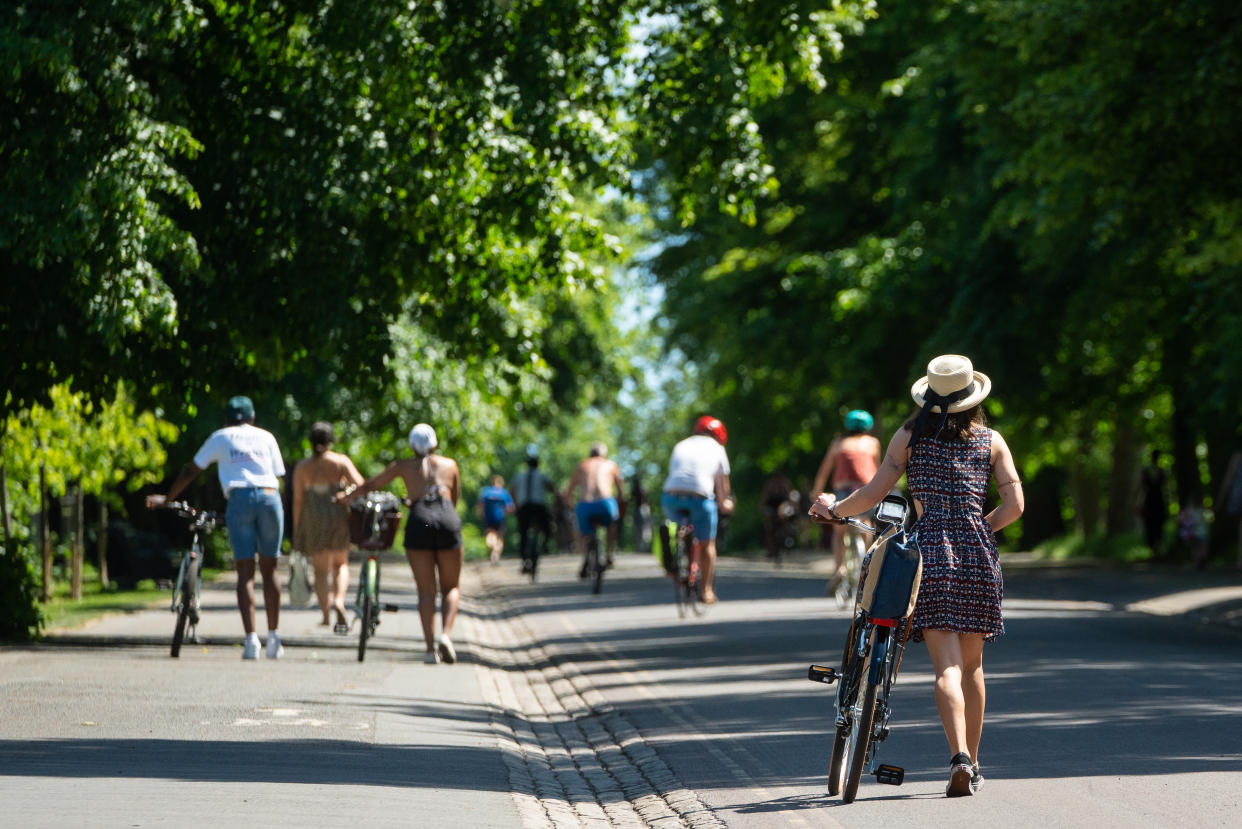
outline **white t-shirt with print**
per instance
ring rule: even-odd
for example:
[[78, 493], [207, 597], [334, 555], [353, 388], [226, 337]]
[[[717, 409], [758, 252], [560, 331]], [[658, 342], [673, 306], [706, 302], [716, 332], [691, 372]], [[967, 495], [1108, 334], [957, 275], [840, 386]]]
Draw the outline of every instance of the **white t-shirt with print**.
[[730, 471], [727, 455], [724, 447], [712, 437], [705, 435], [695, 435], [681, 441], [674, 447], [670, 461], [669, 474], [663, 486], [663, 491], [694, 492], [706, 498], [714, 496], [716, 475], [728, 475]]
[[278, 478], [285, 475], [285, 468], [276, 440], [271, 433], [247, 423], [227, 427], [215, 431], [204, 443], [193, 459], [194, 465], [206, 470], [213, 462], [218, 465], [219, 480], [226, 496], [233, 488], [278, 487]]

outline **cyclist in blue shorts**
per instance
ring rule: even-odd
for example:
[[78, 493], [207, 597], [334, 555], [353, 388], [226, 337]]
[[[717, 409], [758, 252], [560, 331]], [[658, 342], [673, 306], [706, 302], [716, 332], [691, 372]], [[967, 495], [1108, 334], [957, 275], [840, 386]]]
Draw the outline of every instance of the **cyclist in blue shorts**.
[[688, 511], [692, 522], [702, 578], [702, 602], [713, 605], [717, 600], [713, 585], [716, 556], [716, 539], [719, 515], [732, 513], [733, 506], [729, 478], [730, 469], [726, 451], [727, 432], [721, 420], [705, 414], [696, 421], [692, 435], [675, 445], [670, 461], [669, 474], [663, 486], [661, 505], [666, 520], [674, 520], [679, 511]]
[[[586, 539], [595, 532], [596, 522], [601, 522], [607, 527], [618, 521], [620, 513], [616, 495], [621, 492], [624, 484], [618, 464], [607, 458], [607, 446], [601, 442], [596, 442], [591, 447], [589, 456], [578, 464], [564, 491], [565, 503], [574, 503], [575, 493], [580, 491], [581, 496], [576, 503], [575, 513], [578, 532], [578, 546], [583, 558], [579, 578], [587, 578]], [[609, 567], [614, 563], [610, 549], [604, 566]]]

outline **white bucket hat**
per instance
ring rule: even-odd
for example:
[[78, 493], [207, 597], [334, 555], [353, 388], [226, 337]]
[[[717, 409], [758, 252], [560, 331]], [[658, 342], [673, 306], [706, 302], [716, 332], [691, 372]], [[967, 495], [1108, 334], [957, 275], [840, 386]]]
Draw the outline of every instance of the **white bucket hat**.
[[930, 404], [930, 411], [934, 413], [946, 413], [944, 407], [947, 403], [947, 414], [968, 410], [979, 404], [990, 394], [991, 382], [987, 375], [973, 369], [971, 361], [966, 357], [959, 355], [940, 355], [929, 362], [926, 375], [915, 382], [910, 389], [914, 401], [921, 409]]
[[438, 445], [437, 437], [434, 430], [429, 424], [419, 423], [412, 428], [409, 434], [409, 443], [412, 450], [421, 455], [429, 455]]

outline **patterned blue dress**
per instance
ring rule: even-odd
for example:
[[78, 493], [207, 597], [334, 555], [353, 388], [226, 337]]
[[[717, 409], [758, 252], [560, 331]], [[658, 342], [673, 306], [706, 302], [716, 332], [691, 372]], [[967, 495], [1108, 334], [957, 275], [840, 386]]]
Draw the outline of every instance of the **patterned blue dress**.
[[1003, 583], [995, 536], [982, 514], [991, 474], [991, 429], [975, 426], [968, 441], [960, 442], [926, 437], [918, 440], [905, 470], [910, 493], [923, 507], [923, 515], [916, 524], [918, 541], [923, 557], [922, 579], [912, 622], [912, 641], [922, 641], [922, 629], [942, 630], [963, 633], [983, 633], [987, 642], [1005, 633], [1001, 610]]

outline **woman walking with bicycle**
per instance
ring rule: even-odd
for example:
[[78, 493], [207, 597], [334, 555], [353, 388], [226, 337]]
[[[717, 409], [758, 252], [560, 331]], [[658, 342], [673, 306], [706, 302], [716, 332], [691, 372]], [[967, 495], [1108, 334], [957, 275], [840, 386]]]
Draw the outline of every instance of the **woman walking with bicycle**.
[[[424, 662], [428, 664], [456, 662], [456, 652], [450, 637], [459, 606], [459, 584], [463, 563], [462, 523], [456, 507], [461, 495], [460, 477], [457, 462], [435, 454], [438, 442], [434, 429], [426, 423], [419, 423], [409, 433], [409, 444], [415, 455], [391, 463], [383, 472], [367, 480], [351, 493], [337, 496], [342, 502], [347, 498], [356, 498], [386, 486], [396, 478], [401, 478], [405, 485], [410, 509], [404, 537], [405, 552], [416, 582], [420, 618], [426, 646]], [[441, 599], [442, 633], [435, 636], [435, 620], [437, 575]]]
[[[984, 643], [1004, 634], [1001, 606], [1003, 588], [995, 532], [1015, 521], [1023, 512], [1023, 494], [1011, 452], [1000, 434], [986, 427], [981, 404], [991, 391], [991, 379], [974, 369], [969, 359], [958, 355], [943, 355], [930, 361], [926, 375], [915, 382], [910, 392], [920, 410], [894, 435], [878, 473], [863, 487], [839, 502], [830, 492], [820, 495], [811, 509], [812, 517], [835, 523], [873, 508], [895, 486], [904, 472], [919, 517], [914, 529], [923, 558], [922, 579], [911, 625], [913, 641], [926, 641], [935, 674], [935, 698], [951, 753], [947, 796], [971, 795], [982, 788], [983, 780], [978, 761], [986, 694], [982, 661]], [[1002, 504], [985, 516], [983, 507], [990, 479], [995, 481]]]
[[312, 456], [299, 461], [294, 467], [292, 478], [293, 548], [311, 557], [314, 573], [314, 586], [322, 616], [321, 626], [329, 626], [331, 610], [336, 612], [335, 633], [346, 634], [349, 627], [344, 603], [349, 579], [348, 563], [350, 544], [348, 515], [345, 507], [336, 501], [336, 495], [347, 488], [351, 489], [364, 481], [349, 456], [331, 451], [335, 436], [331, 424], [323, 421], [312, 424], [310, 432]]

